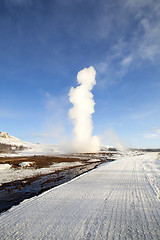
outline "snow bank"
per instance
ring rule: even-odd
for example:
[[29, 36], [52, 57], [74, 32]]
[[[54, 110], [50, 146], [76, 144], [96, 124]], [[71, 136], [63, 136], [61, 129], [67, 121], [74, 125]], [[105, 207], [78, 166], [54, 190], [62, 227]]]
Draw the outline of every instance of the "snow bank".
[[20, 167], [29, 167], [35, 163], [33, 162], [22, 162], [18, 164]]
[[10, 169], [11, 167], [11, 165], [9, 164], [0, 164], [0, 171], [4, 171]]
[[55, 163], [53, 164], [49, 167], [37, 169], [32, 168], [28, 168], [34, 162], [23, 162], [18, 165], [21, 166], [17, 169], [11, 168], [11, 165], [7, 164], [0, 164], [0, 184], [1, 186], [4, 182], [5, 183], [17, 180], [21, 180], [25, 178], [33, 177], [39, 175], [52, 173], [56, 171], [56, 170], [60, 170], [71, 167], [82, 165], [82, 163], [78, 162], [71, 162]]

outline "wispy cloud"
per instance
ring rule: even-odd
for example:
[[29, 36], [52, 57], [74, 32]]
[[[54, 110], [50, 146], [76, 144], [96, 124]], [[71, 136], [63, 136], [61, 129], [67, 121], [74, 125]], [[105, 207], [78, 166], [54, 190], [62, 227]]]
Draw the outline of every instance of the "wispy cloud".
[[154, 139], [160, 136], [157, 135], [159, 134], [153, 133], [147, 133], [142, 135], [145, 137], [143, 138]]
[[153, 109], [151, 109], [144, 111], [145, 110], [141, 111], [141, 110], [136, 112], [136, 111], [130, 115], [130, 118], [137, 120], [140, 120], [145, 119], [145, 118], [150, 116], [157, 112], [157, 108]]
[[151, 139], [160, 138], [160, 128], [155, 127], [153, 128], [149, 131], [143, 134], [142, 134], [144, 138]]
[[[138, 67], [147, 61], [151, 62], [151, 64], [160, 64], [160, 30], [160, 1], [157, 0], [153, 1], [152, 0], [140, 1], [124, 0], [121, 8], [120, 9], [122, 15], [126, 16], [126, 21], [128, 21], [128, 26], [123, 22], [117, 23], [120, 29], [123, 29], [123, 31], [117, 32], [117, 42], [106, 53], [106, 59], [101, 62], [97, 64], [97, 69], [102, 76], [105, 74], [113, 83], [116, 79], [121, 78], [129, 71]], [[127, 32], [131, 32], [129, 36]], [[126, 34], [124, 33], [125, 29]]]
[[160, 128], [153, 128], [152, 130], [156, 133], [160, 135]]
[[129, 66], [133, 60], [133, 57], [132, 56], [128, 56], [124, 58], [121, 63], [123, 67], [124, 66]]

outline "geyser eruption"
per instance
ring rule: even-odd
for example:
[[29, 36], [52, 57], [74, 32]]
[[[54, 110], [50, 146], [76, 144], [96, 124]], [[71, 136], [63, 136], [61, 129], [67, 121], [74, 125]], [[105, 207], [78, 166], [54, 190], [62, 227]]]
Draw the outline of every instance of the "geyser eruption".
[[95, 77], [96, 73], [95, 69], [91, 66], [89, 68], [85, 68], [77, 73], [77, 81], [79, 85], [75, 88], [71, 87], [70, 91], [69, 92], [69, 99], [73, 106], [69, 111], [69, 117], [73, 120], [74, 126], [74, 135], [75, 135], [70, 147], [69, 151], [74, 152], [98, 152], [100, 149], [100, 141], [98, 137], [96, 136], [92, 136], [93, 125], [92, 120], [92, 115], [94, 112], [94, 107], [95, 103], [93, 99], [93, 95], [91, 91], [93, 87], [96, 83]]

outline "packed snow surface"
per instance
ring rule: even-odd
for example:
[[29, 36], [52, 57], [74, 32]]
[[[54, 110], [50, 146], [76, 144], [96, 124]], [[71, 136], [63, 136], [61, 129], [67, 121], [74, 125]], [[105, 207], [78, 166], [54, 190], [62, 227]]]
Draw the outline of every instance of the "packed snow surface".
[[[40, 144], [24, 142], [21, 141], [17, 143], [18, 142], [14, 143], [13, 141], [11, 141], [4, 144], [6, 144], [16, 146], [22, 146], [27, 149], [20, 151], [21, 150], [14, 152], [16, 153], [0, 153], [0, 157], [9, 157], [22, 156], [26, 156], [43, 155], [53, 155], [58, 154], [60, 153], [59, 148], [57, 145], [47, 144]], [[1, 140], [0, 138], [0, 143], [5, 143]]]
[[23, 201], [20, 205], [13, 207], [8, 211], [0, 215], [0, 239], [60, 239], [114, 239], [160, 239], [160, 194], [159, 190], [160, 182], [160, 167], [159, 158], [157, 153], [146, 153], [143, 155], [136, 155], [130, 154], [121, 157], [117, 160], [113, 162], [104, 164], [94, 170], [80, 176], [69, 182], [52, 189], [38, 196], [28, 200]]

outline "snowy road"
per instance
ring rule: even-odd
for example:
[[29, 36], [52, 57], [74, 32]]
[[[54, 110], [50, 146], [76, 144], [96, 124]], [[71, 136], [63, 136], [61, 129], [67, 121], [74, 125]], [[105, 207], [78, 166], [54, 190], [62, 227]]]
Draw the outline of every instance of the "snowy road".
[[117, 161], [103, 165], [98, 168], [71, 181], [44, 193], [43, 194], [23, 202], [18, 206], [14, 207], [0, 216], [0, 239], [26, 239], [30, 240], [35, 239], [65, 239], [69, 240], [76, 239], [112, 239], [160, 239], [160, 194], [159, 190], [160, 186], [160, 161], [157, 153], [151, 153], [137, 156], [130, 155], [121, 157]]

